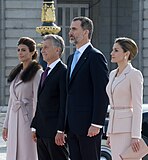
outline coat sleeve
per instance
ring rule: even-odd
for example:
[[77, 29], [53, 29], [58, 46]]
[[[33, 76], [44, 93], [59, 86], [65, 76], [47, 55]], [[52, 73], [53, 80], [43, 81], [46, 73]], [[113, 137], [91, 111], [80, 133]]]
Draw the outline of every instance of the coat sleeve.
[[65, 69], [61, 72], [60, 77], [59, 83], [60, 97], [60, 106], [59, 110], [58, 119], [57, 130], [62, 131], [64, 131], [65, 126], [65, 122], [66, 106], [66, 69]]
[[106, 86], [108, 82], [108, 73], [107, 62], [104, 56], [100, 53], [94, 53], [94, 55], [90, 58], [92, 58], [91, 61], [90, 67], [91, 77], [93, 85], [93, 107], [92, 120], [92, 124], [95, 124], [103, 126], [105, 121], [106, 114], [108, 105], [108, 97], [106, 91]]
[[10, 111], [11, 106], [12, 102], [12, 99], [10, 94], [8, 105], [6, 116], [3, 124], [3, 128], [8, 128], [8, 124]]
[[39, 69], [41, 70], [38, 70], [33, 80], [33, 117], [34, 117], [36, 109], [37, 101], [37, 97], [38, 89], [40, 81], [41, 75], [43, 71], [44, 70]]
[[143, 77], [140, 71], [136, 70], [132, 73], [130, 80], [131, 84], [132, 103], [133, 107], [133, 111], [132, 128], [132, 138], [139, 138], [141, 137], [142, 117], [142, 107], [143, 99], [142, 101], [143, 97]]

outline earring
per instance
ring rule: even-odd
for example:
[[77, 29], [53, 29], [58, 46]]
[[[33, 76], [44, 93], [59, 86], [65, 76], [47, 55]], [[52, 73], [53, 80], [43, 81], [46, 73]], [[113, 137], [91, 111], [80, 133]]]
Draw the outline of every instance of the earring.
[[127, 58], [125, 55], [124, 59], [126, 60]]

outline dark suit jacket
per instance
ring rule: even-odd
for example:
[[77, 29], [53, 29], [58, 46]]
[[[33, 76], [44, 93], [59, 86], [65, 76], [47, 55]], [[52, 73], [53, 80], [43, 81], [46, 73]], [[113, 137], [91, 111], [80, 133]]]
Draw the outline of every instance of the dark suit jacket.
[[37, 107], [35, 115], [32, 122], [31, 127], [35, 128], [36, 130], [37, 135], [43, 138], [45, 138], [54, 137], [57, 131], [57, 130], [64, 131], [65, 124], [64, 123], [65, 119], [66, 99], [66, 66], [62, 62], [58, 62], [57, 64], [50, 73], [45, 80], [43, 86], [40, 85], [38, 91], [38, 96]]
[[91, 124], [91, 123], [104, 126], [105, 119], [108, 103], [108, 98], [106, 92], [106, 86], [108, 82], [108, 73], [107, 62], [104, 56], [100, 51], [96, 49], [91, 45], [89, 45], [84, 52], [80, 58], [74, 69], [70, 79], [69, 77], [71, 65], [73, 57], [73, 55], [69, 56], [68, 62], [67, 64], [68, 68], [67, 77], [67, 122], [68, 130], [72, 131], [74, 133], [82, 135], [86, 135]]

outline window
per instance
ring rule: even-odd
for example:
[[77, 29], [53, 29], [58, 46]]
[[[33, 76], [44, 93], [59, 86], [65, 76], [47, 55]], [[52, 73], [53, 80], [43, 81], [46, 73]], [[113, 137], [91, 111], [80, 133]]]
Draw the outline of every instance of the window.
[[87, 4], [57, 4], [57, 12], [56, 10], [57, 16], [56, 15], [57, 19], [57, 22], [58, 26], [62, 27], [61, 28], [61, 32], [58, 34], [60, 35], [64, 38], [66, 47], [65, 49], [65, 53], [62, 58], [64, 62], [66, 62], [68, 57], [70, 54], [71, 52], [72, 54], [75, 47], [69, 43], [69, 36], [68, 38], [69, 27], [71, 23], [71, 21], [74, 17], [79, 16], [88, 16], [89, 12], [89, 5]]

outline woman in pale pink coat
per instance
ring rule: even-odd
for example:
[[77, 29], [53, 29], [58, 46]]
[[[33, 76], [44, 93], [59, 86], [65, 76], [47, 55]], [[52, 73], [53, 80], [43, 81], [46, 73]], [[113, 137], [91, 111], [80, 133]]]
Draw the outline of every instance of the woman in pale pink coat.
[[106, 89], [109, 97], [110, 103], [110, 114], [107, 135], [108, 135], [107, 144], [110, 145], [112, 153], [112, 160], [121, 160], [120, 155], [123, 151], [124, 152], [131, 144], [133, 151], [137, 152], [139, 149], [139, 141], [141, 137], [142, 114], [142, 109], [143, 87], [143, 77], [140, 71], [136, 69], [131, 65], [130, 61], [137, 55], [138, 49], [136, 44], [131, 38], [120, 37], [115, 40], [111, 54], [111, 62], [118, 64], [118, 68], [114, 70], [110, 73], [109, 82]]
[[36, 44], [34, 40], [28, 37], [23, 37], [19, 39], [18, 44], [18, 58], [21, 63], [16, 66], [11, 72], [8, 78], [8, 82], [11, 82], [10, 87], [10, 96], [8, 105], [8, 109], [4, 123], [4, 126], [2, 135], [4, 140], [7, 141], [7, 160], [37, 160], [36, 143], [32, 140], [31, 133], [30, 125], [35, 111], [37, 99], [37, 92], [40, 79], [40, 76], [42, 72], [41, 66], [37, 63], [36, 59], [37, 57]]

